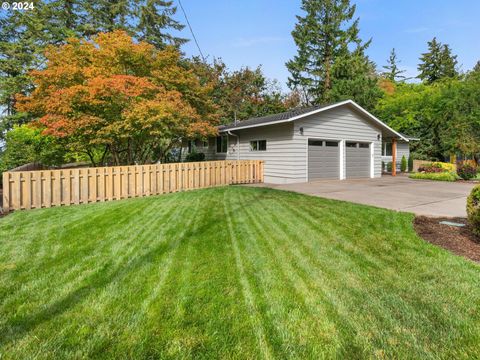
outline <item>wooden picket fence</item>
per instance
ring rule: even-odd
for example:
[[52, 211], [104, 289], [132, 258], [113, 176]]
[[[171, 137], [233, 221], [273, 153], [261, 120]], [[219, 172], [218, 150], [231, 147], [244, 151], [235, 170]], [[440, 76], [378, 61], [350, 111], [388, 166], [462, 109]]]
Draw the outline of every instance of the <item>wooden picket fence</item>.
[[3, 174], [3, 213], [13, 210], [33, 209], [108, 201], [163, 194], [187, 190], [234, 184], [261, 183], [263, 179], [264, 162], [259, 160], [233, 160], [229, 161], [215, 161], [127, 166], [31, 171], [7, 172]]

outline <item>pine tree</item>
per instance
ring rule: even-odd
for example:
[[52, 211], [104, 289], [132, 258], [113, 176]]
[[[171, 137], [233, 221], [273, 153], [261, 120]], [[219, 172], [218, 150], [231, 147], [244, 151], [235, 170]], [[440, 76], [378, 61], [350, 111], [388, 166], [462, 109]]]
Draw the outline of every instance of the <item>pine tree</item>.
[[165, 31], [167, 29], [173, 29], [179, 31], [181, 31], [185, 26], [172, 18], [178, 9], [173, 5], [173, 1], [155, 0], [148, 0], [140, 7], [139, 14], [139, 21], [136, 29], [139, 39], [150, 43], [154, 45], [158, 48], [163, 48], [167, 44], [179, 46], [187, 42], [187, 39], [176, 37]]
[[383, 72], [383, 76], [393, 82], [405, 80], [405, 76], [401, 75], [406, 71], [404, 70], [400, 70], [397, 64], [401, 62], [397, 59], [396, 51], [395, 53], [395, 48], [392, 48], [388, 61], [387, 65], [383, 66], [383, 68], [387, 71]]
[[472, 70], [473, 72], [480, 73], [480, 59], [475, 65]]
[[[370, 41], [363, 43], [359, 37], [359, 18], [353, 20], [356, 7], [350, 4], [350, 0], [302, 0], [301, 9], [305, 12], [305, 16], [297, 16], [297, 23], [292, 33], [293, 37], [298, 49], [294, 58], [286, 63], [290, 75], [288, 82], [289, 87], [302, 93], [306, 104], [327, 102], [335, 100], [333, 95], [338, 98], [340, 92], [342, 96], [350, 96], [345, 90], [332, 92], [336, 85], [337, 77], [349, 71], [344, 65], [349, 66], [353, 60], [357, 63], [369, 64], [370, 63], [362, 51], [369, 46]], [[361, 71], [364, 76], [371, 71], [367, 66], [357, 66], [356, 69]], [[354, 46], [354, 50], [349, 49]], [[362, 61], [358, 61], [361, 57]]]
[[457, 56], [452, 54], [450, 46], [441, 44], [435, 37], [430, 41], [428, 43], [428, 52], [422, 54], [420, 58], [421, 63], [417, 66], [420, 73], [417, 77], [425, 82], [430, 84], [441, 79], [448, 78], [453, 78], [459, 75], [456, 69], [457, 63]]

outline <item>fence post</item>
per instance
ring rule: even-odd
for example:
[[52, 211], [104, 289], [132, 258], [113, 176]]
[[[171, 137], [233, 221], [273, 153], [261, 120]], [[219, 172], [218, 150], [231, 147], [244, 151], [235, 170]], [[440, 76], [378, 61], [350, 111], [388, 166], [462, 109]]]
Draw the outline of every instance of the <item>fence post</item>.
[[3, 175], [3, 201], [2, 210], [5, 214], [9, 212], [10, 206], [10, 177], [8, 172], [4, 172]]

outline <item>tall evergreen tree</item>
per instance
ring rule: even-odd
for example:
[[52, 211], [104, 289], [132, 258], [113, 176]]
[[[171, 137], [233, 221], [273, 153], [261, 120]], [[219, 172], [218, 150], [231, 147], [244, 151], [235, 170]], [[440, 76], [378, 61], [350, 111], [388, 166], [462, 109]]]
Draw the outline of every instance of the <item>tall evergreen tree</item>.
[[405, 76], [401, 74], [405, 73], [405, 70], [400, 70], [397, 64], [401, 62], [397, 59], [396, 51], [395, 53], [395, 48], [392, 48], [389, 58], [386, 65], [382, 67], [387, 71], [383, 71], [383, 76], [393, 82], [405, 80]]
[[154, 45], [158, 48], [163, 48], [167, 44], [179, 46], [188, 41], [187, 39], [176, 37], [165, 31], [167, 29], [173, 29], [179, 31], [181, 31], [185, 26], [172, 18], [176, 14], [177, 8], [173, 5], [173, 1], [157, 0], [146, 0], [146, 2], [140, 6], [138, 14], [139, 20], [136, 29], [139, 39], [150, 43]]
[[[359, 82], [369, 81], [372, 70], [371, 63], [363, 52], [369, 46], [370, 40], [364, 44], [359, 37], [359, 19], [354, 19], [356, 5], [351, 5], [349, 0], [302, 0], [301, 9], [305, 12], [305, 16], [297, 16], [297, 23], [292, 35], [297, 46], [297, 55], [285, 64], [291, 75], [288, 80], [289, 87], [301, 92], [304, 97], [304, 102], [308, 104], [334, 101], [339, 97], [353, 97], [348, 82]], [[352, 69], [359, 72], [352, 75]], [[353, 62], [357, 65], [349, 69]], [[336, 88], [338, 79], [340, 86]]]
[[453, 55], [449, 45], [438, 42], [435, 37], [430, 41], [428, 43], [428, 51], [422, 54], [420, 58], [421, 63], [417, 66], [420, 73], [417, 77], [425, 82], [430, 84], [441, 79], [448, 78], [453, 78], [458, 76], [458, 72], [456, 68], [457, 64], [457, 56]]
[[475, 65], [472, 70], [473, 72], [480, 73], [480, 59]]

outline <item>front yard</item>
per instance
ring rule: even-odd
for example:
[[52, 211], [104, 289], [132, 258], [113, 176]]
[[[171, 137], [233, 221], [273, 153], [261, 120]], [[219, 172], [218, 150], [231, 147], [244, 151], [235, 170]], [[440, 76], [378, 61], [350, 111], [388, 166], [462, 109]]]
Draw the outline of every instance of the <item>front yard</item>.
[[0, 357], [5, 358], [250, 358], [480, 358], [480, 266], [421, 240], [412, 229], [413, 215], [263, 188], [225, 187], [146, 198], [91, 205], [14, 213], [0, 220]]

